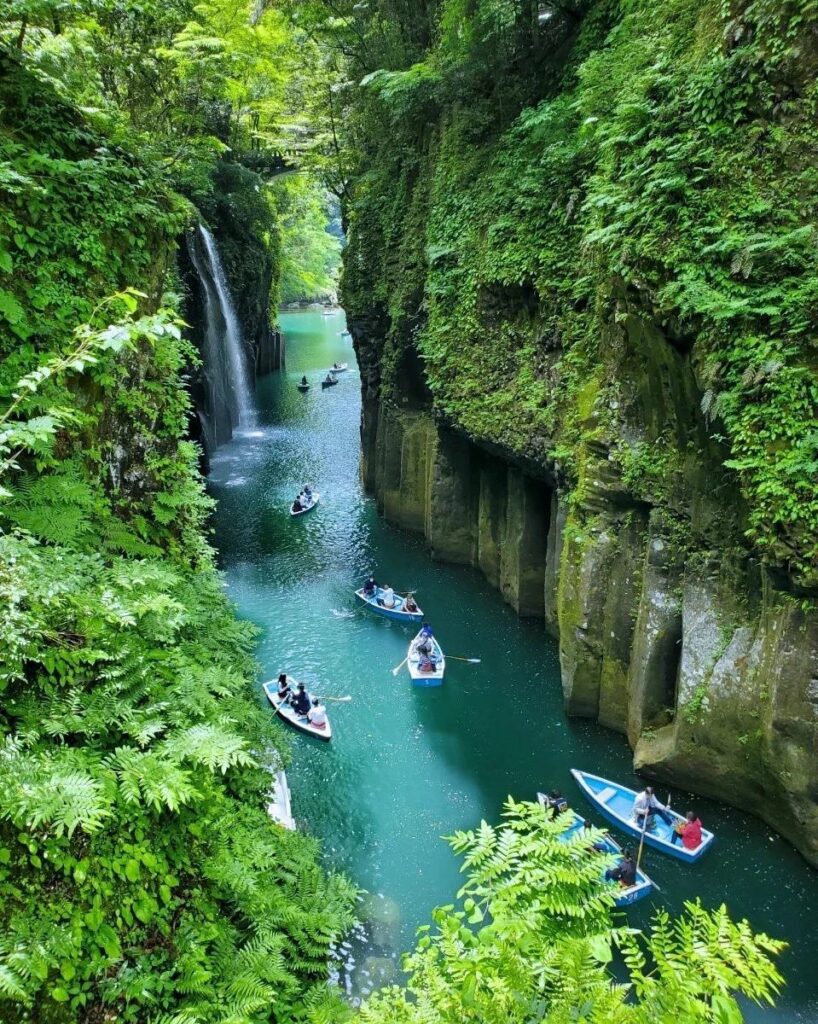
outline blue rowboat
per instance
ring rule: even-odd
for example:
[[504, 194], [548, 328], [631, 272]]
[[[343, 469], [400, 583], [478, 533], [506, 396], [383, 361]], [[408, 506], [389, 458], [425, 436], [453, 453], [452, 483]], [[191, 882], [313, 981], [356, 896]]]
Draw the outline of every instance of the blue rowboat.
[[419, 622], [423, 620], [423, 611], [418, 608], [416, 612], [409, 612], [404, 609], [406, 597], [395, 593], [395, 607], [387, 608], [377, 603], [384, 591], [379, 587], [371, 598], [367, 597], [362, 589], [355, 591], [356, 595], [377, 614], [393, 620], [407, 622]]
[[[445, 657], [440, 645], [434, 636], [425, 638], [422, 629], [410, 643], [407, 654], [407, 666], [414, 685], [430, 687], [442, 685], [445, 669]], [[421, 656], [417, 648], [424, 639], [429, 639], [431, 650], [431, 659], [433, 666], [432, 671], [422, 671], [420, 667]]]
[[[642, 838], [642, 826], [633, 818], [632, 809], [637, 793], [633, 790], [595, 775], [571, 768], [571, 773], [586, 797], [606, 819], [638, 840]], [[716, 837], [710, 832], [702, 828], [702, 843], [694, 850], [685, 849], [679, 838], [674, 844], [674, 826], [685, 821], [684, 817], [671, 810], [667, 810], [672, 823], [667, 823], [654, 814], [653, 825], [644, 832], [644, 843], [685, 863], [696, 863], [713, 844]]]
[[[631, 886], [624, 887], [619, 883], [611, 881], [611, 885], [616, 887], [615, 898], [615, 906], [622, 907], [629, 905], [649, 895], [653, 888], [653, 883], [644, 871], [637, 869], [636, 882]], [[573, 817], [572, 825], [560, 836], [560, 841], [566, 841], [580, 834], [587, 826], [586, 820], [571, 808], [565, 813]], [[608, 853], [621, 857], [624, 850], [608, 833], [597, 843], [602, 848], [600, 852]], [[537, 797], [539, 803], [545, 808], [547, 804], [547, 799], [545, 794], [538, 792]]]
[[[332, 739], [332, 730], [328, 717], [326, 724], [322, 729], [313, 725], [306, 716], [299, 715], [288, 703], [280, 700], [277, 693], [277, 681], [272, 680], [263, 684], [263, 689], [270, 703], [281, 718], [296, 729], [306, 734], [327, 742]], [[287, 677], [293, 689], [298, 685], [292, 677]]]

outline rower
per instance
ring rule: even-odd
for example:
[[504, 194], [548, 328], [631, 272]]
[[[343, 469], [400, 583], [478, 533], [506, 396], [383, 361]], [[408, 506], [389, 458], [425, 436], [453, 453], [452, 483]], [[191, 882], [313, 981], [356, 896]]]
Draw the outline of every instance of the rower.
[[634, 801], [632, 816], [637, 826], [642, 830], [652, 830], [654, 815], [658, 815], [666, 824], [671, 825], [673, 820], [662, 803], [655, 797], [653, 788], [648, 786], [645, 790], [638, 794]]
[[300, 506], [302, 510], [307, 509], [310, 505], [311, 501], [309, 496], [304, 492], [302, 492], [299, 497]]
[[305, 375], [303, 375], [301, 380], [301, 384], [302, 386], [306, 386], [309, 384]]
[[335, 379], [332, 375], [331, 372], [328, 372], [326, 377], [324, 383], [328, 384], [332, 384], [335, 383]]
[[393, 588], [387, 583], [382, 589], [380, 598], [379, 599], [379, 604], [386, 608], [391, 609], [395, 607], [395, 596]]
[[303, 683], [298, 683], [297, 690], [295, 696], [290, 700], [291, 705], [296, 713], [302, 717], [307, 715], [310, 710], [310, 699]]
[[374, 576], [370, 576], [365, 583], [363, 589], [364, 596], [370, 599], [376, 594], [378, 587]]
[[327, 717], [326, 712], [318, 697], [312, 699], [312, 706], [309, 711], [307, 716], [310, 723], [314, 728], [321, 729], [326, 729], [327, 723]]

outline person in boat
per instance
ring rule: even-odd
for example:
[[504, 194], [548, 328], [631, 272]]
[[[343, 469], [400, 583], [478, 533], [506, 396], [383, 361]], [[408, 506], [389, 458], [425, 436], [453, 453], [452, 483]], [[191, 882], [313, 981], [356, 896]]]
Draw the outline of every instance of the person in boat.
[[295, 694], [291, 699], [290, 703], [296, 713], [301, 716], [307, 716], [311, 707], [310, 698], [303, 683], [299, 683]]
[[277, 683], [277, 695], [279, 700], [288, 703], [292, 692], [286, 673], [281, 673], [278, 678]]
[[433, 638], [433, 631], [431, 626], [427, 623], [423, 623], [420, 633], [422, 637], [429, 639]]
[[406, 612], [414, 614], [419, 610], [417, 605], [412, 594], [408, 594], [405, 600], [404, 609]]
[[336, 382], [336, 378], [332, 374], [331, 372], [328, 372], [326, 377], [324, 383], [328, 384], [332, 384]]
[[394, 589], [387, 583], [382, 589], [381, 595], [378, 600], [378, 603], [385, 608], [390, 609], [395, 608], [396, 603]]
[[416, 645], [416, 649], [419, 655], [424, 656], [431, 656], [433, 649], [432, 639], [433, 633], [431, 627], [425, 622], [419, 634]]
[[605, 877], [608, 880], [618, 881], [624, 887], [629, 887], [635, 884], [636, 880], [636, 864], [633, 859], [632, 853], [629, 849], [625, 849], [621, 859], [617, 865], [613, 868], [606, 870]]
[[672, 818], [664, 806], [655, 796], [653, 788], [648, 786], [645, 790], [638, 794], [634, 801], [632, 813], [633, 818], [638, 827], [645, 830], [653, 828], [654, 816], [658, 816], [667, 824], [672, 825]]
[[301, 386], [308, 386], [308, 382], [306, 376], [302, 374], [301, 382]]
[[299, 512], [303, 510], [302, 499], [303, 495], [299, 494], [293, 502], [291, 511], [295, 513]]
[[433, 659], [427, 652], [421, 655], [418, 664], [418, 671], [425, 673], [433, 673], [435, 670], [435, 664]]
[[559, 790], [552, 790], [545, 796], [544, 806], [546, 811], [551, 810], [554, 818], [567, 811], [569, 807], [568, 802], [564, 797]]
[[700, 820], [696, 815], [694, 811], [689, 810], [686, 815], [686, 821], [675, 824], [671, 842], [675, 844], [680, 840], [684, 848], [691, 851], [696, 849], [701, 845], [702, 839], [702, 824]]
[[336, 362], [334, 362], [332, 370], [336, 370], [340, 369], [340, 365]]
[[364, 584], [363, 589], [364, 596], [371, 600], [377, 592], [378, 586], [374, 576], [370, 576]]
[[303, 493], [309, 503], [312, 499], [312, 491], [310, 485], [305, 485], [303, 489]]
[[302, 491], [302, 492], [299, 496], [299, 501], [301, 509], [304, 510], [310, 506], [311, 502], [311, 496]]
[[312, 706], [308, 712], [307, 716], [310, 723], [313, 727], [320, 729], [326, 729], [327, 723], [327, 715], [324, 707], [321, 703], [319, 698], [315, 697], [312, 701]]

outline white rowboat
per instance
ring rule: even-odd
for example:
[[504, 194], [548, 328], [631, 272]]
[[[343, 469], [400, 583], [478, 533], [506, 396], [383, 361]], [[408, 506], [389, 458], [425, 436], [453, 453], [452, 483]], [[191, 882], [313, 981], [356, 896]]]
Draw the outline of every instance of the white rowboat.
[[[310, 723], [307, 717], [297, 714], [289, 704], [283, 702], [278, 698], [276, 681], [272, 681], [262, 684], [265, 694], [278, 715], [293, 727], [304, 733], [325, 741], [331, 740], [332, 736], [331, 725], [328, 716], [326, 725], [323, 729], [315, 726]], [[291, 687], [295, 688], [298, 685], [296, 681], [288, 677]]]

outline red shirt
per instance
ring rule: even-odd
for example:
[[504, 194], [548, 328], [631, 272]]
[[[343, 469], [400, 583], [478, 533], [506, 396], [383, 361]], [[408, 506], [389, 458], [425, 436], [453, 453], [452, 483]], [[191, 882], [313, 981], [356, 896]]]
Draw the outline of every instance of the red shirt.
[[698, 848], [702, 841], [702, 822], [697, 818], [692, 821], [687, 821], [680, 830], [680, 834], [682, 838], [682, 843], [685, 848], [691, 850]]

